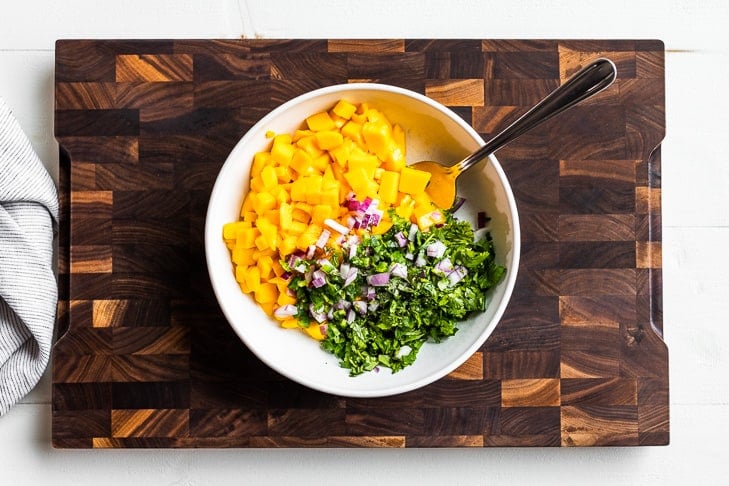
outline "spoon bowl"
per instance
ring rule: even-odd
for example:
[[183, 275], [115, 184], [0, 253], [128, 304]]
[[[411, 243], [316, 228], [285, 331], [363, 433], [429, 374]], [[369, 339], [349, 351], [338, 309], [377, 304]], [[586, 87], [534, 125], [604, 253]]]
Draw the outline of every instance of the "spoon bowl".
[[456, 197], [456, 180], [464, 172], [499, 149], [545, 121], [586, 99], [604, 90], [615, 80], [617, 72], [613, 61], [602, 57], [584, 67], [518, 119], [486, 143], [481, 148], [455, 164], [448, 167], [433, 161], [423, 161], [412, 164], [413, 168], [431, 173], [431, 177], [426, 190], [432, 201], [440, 208], [452, 208]]

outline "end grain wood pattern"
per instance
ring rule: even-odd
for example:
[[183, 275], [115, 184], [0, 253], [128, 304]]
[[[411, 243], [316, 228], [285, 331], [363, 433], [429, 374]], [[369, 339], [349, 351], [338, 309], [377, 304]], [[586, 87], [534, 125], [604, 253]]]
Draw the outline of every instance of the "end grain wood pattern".
[[[55, 132], [61, 148], [61, 197], [64, 209], [61, 230], [59, 337], [53, 353], [52, 441], [59, 448], [202, 447], [433, 447], [655, 445], [669, 442], [668, 355], [662, 336], [661, 268], [660, 143], [664, 135], [664, 50], [661, 41], [453, 40], [331, 40], [59, 41], [56, 46]], [[347, 399], [315, 392], [280, 377], [257, 360], [236, 337], [217, 307], [206, 272], [202, 236], [207, 202], [216, 173], [235, 143], [256, 121], [280, 103], [309, 90], [337, 83], [369, 81], [393, 84], [423, 93], [452, 108], [486, 138], [495, 134], [591, 59], [609, 56], [618, 67], [618, 80], [605, 92], [563, 114], [499, 152], [498, 156], [513, 186], [521, 217], [523, 241], [521, 266], [512, 302], [490, 340], [457, 371], [424, 389], [383, 399]]]

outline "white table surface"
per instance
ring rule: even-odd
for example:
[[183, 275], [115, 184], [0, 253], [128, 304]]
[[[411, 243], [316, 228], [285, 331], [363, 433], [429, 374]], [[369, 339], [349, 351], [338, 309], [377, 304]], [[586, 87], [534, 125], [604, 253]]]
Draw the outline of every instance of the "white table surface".
[[107, 1], [5, 0], [0, 8], [0, 94], [11, 107], [54, 178], [58, 173], [57, 145], [52, 136], [54, 41], [59, 38], [300, 38], [355, 37], [542, 38], [656, 38], [665, 41], [667, 134], [662, 151], [664, 326], [670, 357], [671, 443], [667, 447], [572, 449], [384, 450], [231, 450], [55, 451], [50, 444], [50, 374], [0, 421], [0, 485], [46, 484], [63, 485], [124, 485], [136, 482], [159, 485], [246, 484], [434, 484], [729, 484], [726, 438], [729, 431], [729, 223], [729, 160], [723, 151], [729, 134], [729, 2], [723, 0], [612, 1], [432, 0], [308, 0], [304, 1], [258, 0], [171, 0]]

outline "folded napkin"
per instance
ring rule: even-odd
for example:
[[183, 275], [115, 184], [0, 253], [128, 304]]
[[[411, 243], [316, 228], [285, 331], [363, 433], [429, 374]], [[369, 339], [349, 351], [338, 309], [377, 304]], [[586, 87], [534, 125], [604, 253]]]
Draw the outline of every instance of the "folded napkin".
[[0, 416], [23, 397], [37, 384], [48, 364], [57, 306], [57, 285], [53, 270], [53, 242], [58, 206], [56, 189], [48, 173], [8, 108], [0, 97]]

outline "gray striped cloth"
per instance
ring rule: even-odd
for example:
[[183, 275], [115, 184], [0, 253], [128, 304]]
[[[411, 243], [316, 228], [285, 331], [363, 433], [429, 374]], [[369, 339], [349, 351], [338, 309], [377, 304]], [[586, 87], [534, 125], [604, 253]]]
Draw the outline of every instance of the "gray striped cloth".
[[37, 384], [48, 364], [57, 307], [57, 285], [53, 270], [53, 248], [54, 228], [58, 210], [58, 200], [54, 183], [5, 103], [0, 97], [0, 416], [22, 398]]

